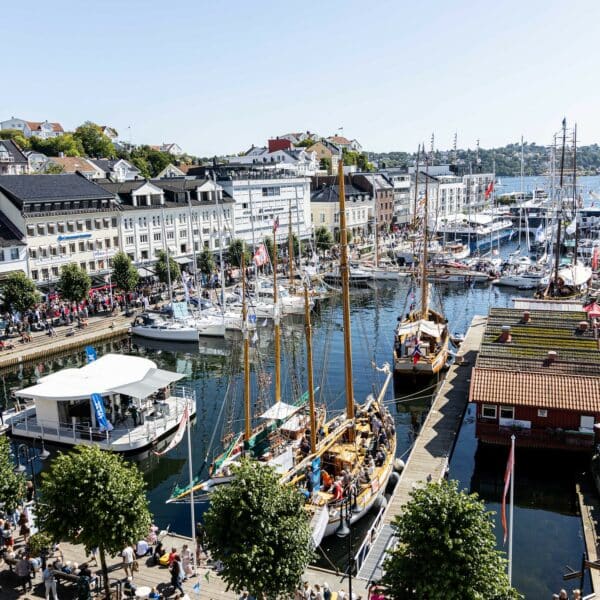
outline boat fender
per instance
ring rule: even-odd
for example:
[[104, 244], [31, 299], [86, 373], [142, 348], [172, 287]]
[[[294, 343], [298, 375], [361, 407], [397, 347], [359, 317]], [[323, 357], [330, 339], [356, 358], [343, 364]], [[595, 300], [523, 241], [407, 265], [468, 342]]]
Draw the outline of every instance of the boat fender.
[[384, 495], [380, 495], [382, 496], [377, 497], [373, 505], [376, 509], [380, 509], [386, 507], [388, 502], [387, 503], [387, 499]]
[[394, 461], [394, 469], [397, 473], [401, 473], [404, 469], [405, 467], [405, 463], [402, 459], [398, 458], [397, 457]]

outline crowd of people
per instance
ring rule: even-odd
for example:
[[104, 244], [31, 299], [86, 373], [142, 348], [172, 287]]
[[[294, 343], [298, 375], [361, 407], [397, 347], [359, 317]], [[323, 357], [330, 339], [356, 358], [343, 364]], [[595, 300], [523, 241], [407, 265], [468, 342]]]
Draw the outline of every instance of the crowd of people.
[[581, 590], [577, 589], [573, 590], [571, 597], [565, 589], [561, 589], [558, 594], [553, 594], [552, 600], [582, 600], [582, 594]]

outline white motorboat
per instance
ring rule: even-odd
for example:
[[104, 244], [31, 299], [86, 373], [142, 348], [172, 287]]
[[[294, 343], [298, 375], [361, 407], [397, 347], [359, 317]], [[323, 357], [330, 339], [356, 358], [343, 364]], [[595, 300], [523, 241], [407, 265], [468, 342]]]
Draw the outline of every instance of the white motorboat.
[[514, 287], [520, 289], [535, 289], [540, 286], [542, 280], [545, 276], [545, 272], [541, 270], [529, 269], [528, 270], [516, 271], [509, 271], [493, 281], [494, 285], [509, 287]]
[[447, 263], [442, 265], [428, 267], [427, 274], [427, 279], [429, 282], [442, 283], [462, 283], [466, 284], [475, 283], [483, 283], [489, 281], [490, 277], [487, 272], [482, 271], [470, 270], [467, 266], [460, 263]]
[[183, 322], [190, 326], [195, 327], [198, 333], [202, 337], [224, 337], [226, 328], [224, 317], [217, 314], [211, 314], [200, 312], [187, 319], [187, 320]]
[[[351, 287], [366, 288], [371, 288], [372, 284], [373, 278], [370, 272], [359, 268], [351, 267], [349, 270], [349, 281]], [[342, 277], [339, 268], [333, 270], [323, 274], [323, 279], [326, 283], [336, 285], [341, 285]]]
[[131, 327], [131, 333], [137, 336], [155, 340], [159, 340], [173, 342], [199, 342], [199, 330], [194, 324], [190, 324], [185, 321], [175, 320], [167, 320], [158, 315], [143, 313], [135, 318]]
[[108, 354], [78, 369], [68, 368], [40, 378], [35, 385], [16, 391], [15, 396], [21, 400], [31, 401], [31, 406], [5, 419], [11, 427], [11, 436], [34, 439], [71, 446], [84, 444], [118, 452], [137, 451], [150, 446], [179, 427], [186, 409], [190, 417], [196, 413], [196, 402], [194, 390], [180, 385], [174, 386], [184, 375], [157, 368], [157, 364], [146, 358], [120, 354]]

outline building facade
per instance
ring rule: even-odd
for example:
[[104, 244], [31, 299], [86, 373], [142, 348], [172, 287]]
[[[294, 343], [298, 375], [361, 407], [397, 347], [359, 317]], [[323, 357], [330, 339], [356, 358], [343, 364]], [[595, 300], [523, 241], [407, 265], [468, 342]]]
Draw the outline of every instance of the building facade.
[[19, 175], [29, 173], [29, 161], [27, 157], [13, 140], [4, 140], [0, 139], [0, 175]]
[[26, 138], [35, 136], [46, 139], [64, 134], [64, 130], [61, 124], [56, 122], [50, 122], [46, 121], [42, 122], [29, 121], [19, 118], [11, 117], [10, 119], [0, 122], [0, 129], [12, 129], [21, 131]]

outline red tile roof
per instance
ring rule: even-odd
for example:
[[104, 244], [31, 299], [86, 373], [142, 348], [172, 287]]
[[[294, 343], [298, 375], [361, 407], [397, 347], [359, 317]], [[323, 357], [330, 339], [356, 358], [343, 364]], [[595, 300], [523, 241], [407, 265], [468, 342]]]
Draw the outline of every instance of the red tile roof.
[[[36, 131], [40, 130], [44, 122], [38, 122], [26, 121], [27, 125], [32, 131]], [[48, 124], [52, 126], [52, 131], [63, 133], [64, 129], [60, 123], [53, 122]]]
[[62, 166], [64, 173], [74, 173], [78, 172], [85, 173], [95, 173], [97, 169], [86, 160], [86, 159], [78, 157], [53, 157], [49, 160], [56, 164]]
[[342, 136], [332, 136], [326, 139], [335, 144], [348, 145], [350, 145], [351, 141], [346, 138]]
[[589, 412], [600, 412], [600, 378], [583, 376], [533, 372], [519, 372], [475, 367], [473, 370], [469, 398], [470, 402], [510, 405]]

